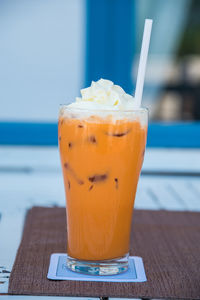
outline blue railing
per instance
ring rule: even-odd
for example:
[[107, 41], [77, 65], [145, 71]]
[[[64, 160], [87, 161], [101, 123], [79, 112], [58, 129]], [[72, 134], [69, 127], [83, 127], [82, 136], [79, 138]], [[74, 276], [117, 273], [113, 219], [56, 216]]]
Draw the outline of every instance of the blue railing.
[[101, 78], [109, 79], [121, 86], [122, 86], [127, 93], [132, 93], [133, 89], [133, 84], [131, 76], [133, 58], [135, 51], [135, 12], [135, 1], [131, 0], [87, 0], [86, 17], [86, 57], [85, 80], [85, 86], [89, 86], [92, 80], [96, 81]]
[[161, 123], [156, 122], [152, 122], [149, 126], [148, 137], [148, 141], [147, 145], [150, 147], [167, 147], [188, 148], [200, 148], [200, 122], [177, 122], [173, 123], [159, 122]]
[[0, 144], [3, 145], [16, 145], [20, 146], [20, 145], [43, 146], [56, 146], [57, 144], [57, 123], [38, 123], [16, 122], [0, 122]]
[[[33, 123], [11, 122], [0, 122], [0, 145], [12, 145], [47, 146], [57, 146], [57, 123]], [[147, 147], [164, 147], [187, 148], [200, 148], [200, 122], [180, 123], [164, 123], [150, 122], [148, 130], [148, 138]]]

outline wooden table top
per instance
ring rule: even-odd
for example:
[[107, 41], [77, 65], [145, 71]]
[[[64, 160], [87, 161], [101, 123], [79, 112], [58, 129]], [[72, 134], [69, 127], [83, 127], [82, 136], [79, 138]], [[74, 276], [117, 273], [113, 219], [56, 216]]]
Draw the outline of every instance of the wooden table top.
[[[57, 147], [0, 147], [0, 235], [0, 299], [4, 300], [11, 299], [15, 300], [15, 296], [11, 296], [7, 295], [8, 289], [9, 275], [13, 265], [17, 249], [20, 241], [25, 214], [27, 209], [35, 205], [48, 206], [65, 206], [64, 190], [58, 152]], [[200, 211], [200, 150], [164, 149], [147, 149], [143, 169], [143, 174], [140, 178], [136, 199], [135, 207], [141, 209], [151, 209], [155, 210], [164, 209], [168, 210], [191, 211]], [[44, 296], [43, 300], [52, 298]], [[35, 299], [35, 297], [29, 296], [30, 300]], [[57, 300], [57, 296], [52, 299]]]

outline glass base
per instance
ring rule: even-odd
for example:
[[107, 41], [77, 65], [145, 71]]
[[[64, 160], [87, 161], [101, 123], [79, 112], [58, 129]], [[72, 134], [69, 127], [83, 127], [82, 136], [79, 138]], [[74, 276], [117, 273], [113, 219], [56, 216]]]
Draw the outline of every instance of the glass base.
[[75, 272], [76, 272], [89, 275], [114, 275], [127, 271], [128, 267], [128, 259], [129, 255], [127, 254], [121, 258], [109, 260], [95, 261], [85, 261], [76, 259], [68, 256], [67, 261], [67, 267], [71, 270]]

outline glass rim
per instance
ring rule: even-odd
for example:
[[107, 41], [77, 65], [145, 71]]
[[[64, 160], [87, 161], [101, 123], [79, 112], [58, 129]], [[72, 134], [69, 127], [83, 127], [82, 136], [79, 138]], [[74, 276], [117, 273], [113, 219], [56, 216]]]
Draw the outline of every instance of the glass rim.
[[59, 106], [61, 112], [61, 109], [64, 109], [68, 111], [86, 112], [101, 112], [110, 113], [108, 112], [115, 113], [144, 113], [148, 113], [148, 110], [149, 111], [147, 107], [142, 107], [135, 109], [123, 110], [105, 109], [96, 109], [80, 108], [70, 107], [66, 104], [60, 104]]

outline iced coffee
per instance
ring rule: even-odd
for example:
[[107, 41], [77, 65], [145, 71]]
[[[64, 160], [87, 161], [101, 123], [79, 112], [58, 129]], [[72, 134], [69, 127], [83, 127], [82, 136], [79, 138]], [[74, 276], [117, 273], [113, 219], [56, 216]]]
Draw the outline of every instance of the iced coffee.
[[118, 86], [107, 80], [101, 80], [92, 83], [91, 87], [81, 91], [82, 97], [72, 104], [61, 107], [58, 125], [58, 134], [60, 154], [63, 173], [66, 196], [67, 231], [67, 252], [68, 256], [67, 265], [72, 270], [88, 274], [101, 275], [117, 274], [126, 270], [128, 266], [128, 259], [131, 223], [136, 191], [145, 151], [147, 131], [147, 110], [142, 108], [136, 109], [134, 105], [134, 98], [126, 93]]

